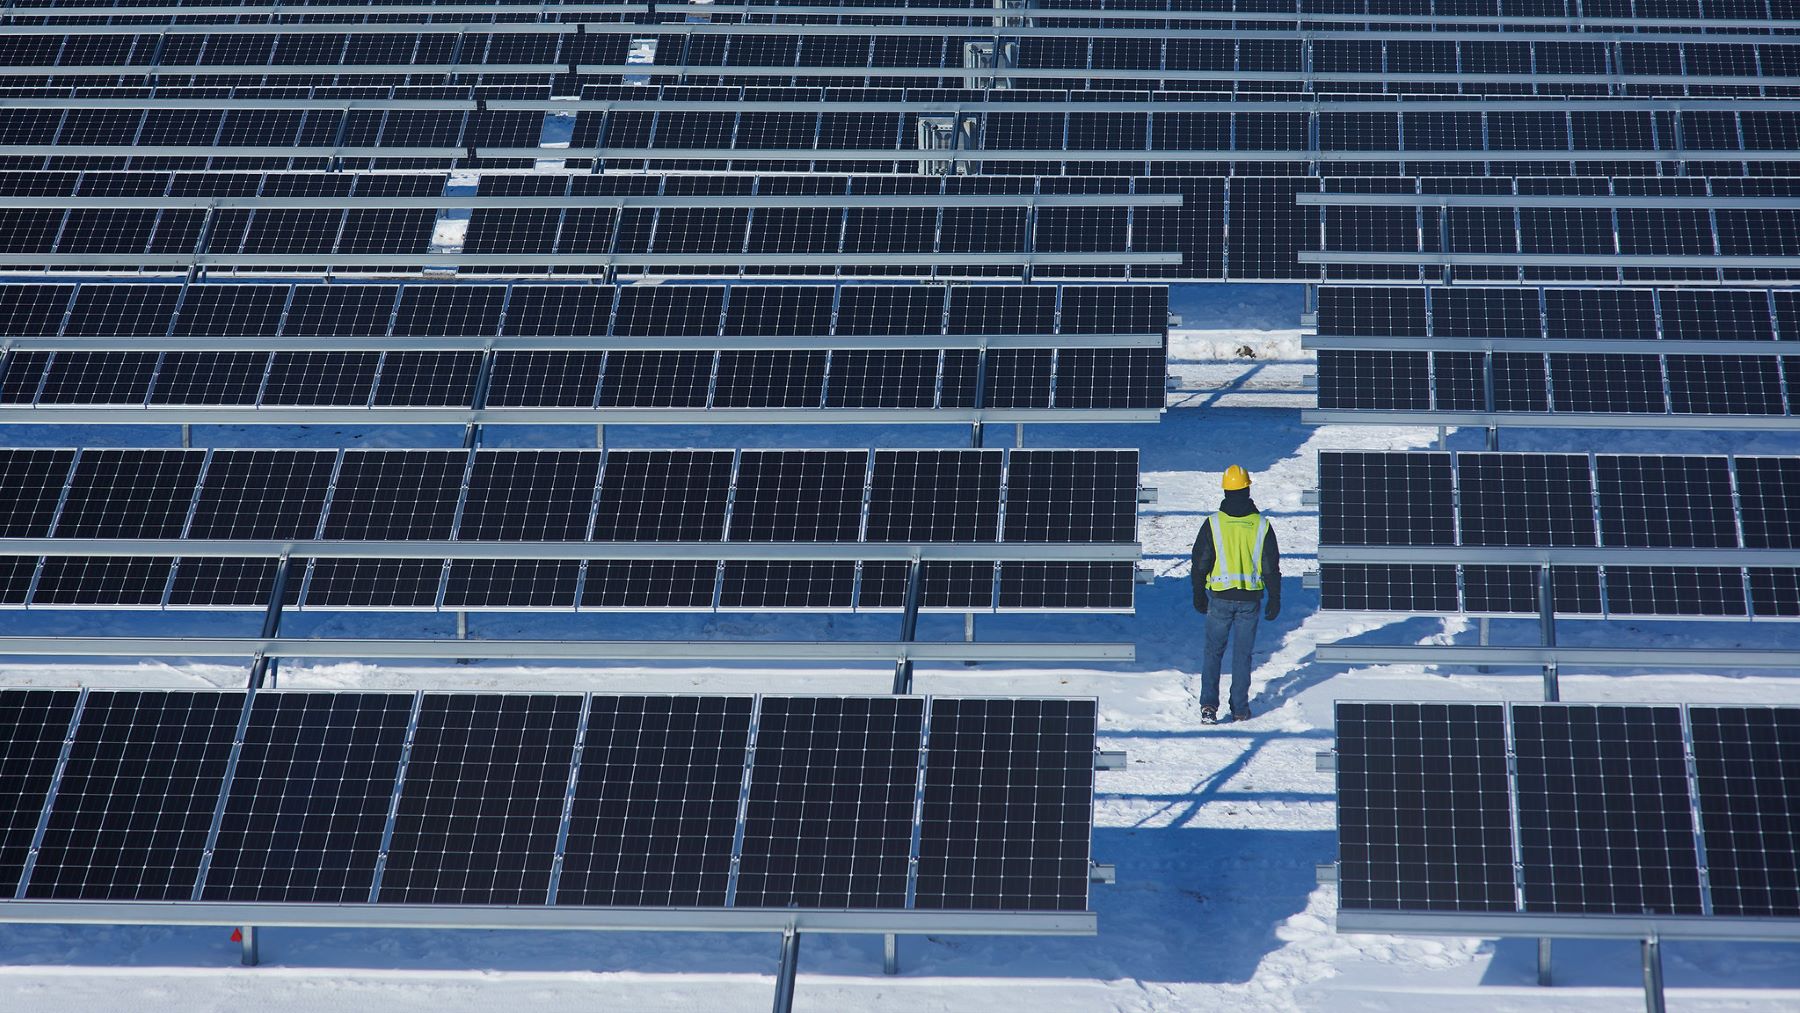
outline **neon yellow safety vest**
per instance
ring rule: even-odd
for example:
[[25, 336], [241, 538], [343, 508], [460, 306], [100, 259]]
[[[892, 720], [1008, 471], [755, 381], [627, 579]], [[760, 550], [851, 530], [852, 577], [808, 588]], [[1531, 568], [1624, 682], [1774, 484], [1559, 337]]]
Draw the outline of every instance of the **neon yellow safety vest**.
[[1229, 516], [1216, 512], [1210, 520], [1216, 559], [1205, 583], [1209, 591], [1236, 589], [1258, 591], [1264, 588], [1260, 562], [1261, 552], [1269, 526], [1268, 521], [1257, 514], [1242, 516]]

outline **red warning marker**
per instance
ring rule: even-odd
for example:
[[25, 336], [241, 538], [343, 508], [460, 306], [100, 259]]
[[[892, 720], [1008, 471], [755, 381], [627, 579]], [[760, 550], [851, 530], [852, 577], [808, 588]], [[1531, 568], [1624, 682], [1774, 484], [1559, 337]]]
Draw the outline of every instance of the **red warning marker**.
[[233, 930], [230, 939], [231, 942], [237, 943], [241, 943], [243, 939], [241, 928]]

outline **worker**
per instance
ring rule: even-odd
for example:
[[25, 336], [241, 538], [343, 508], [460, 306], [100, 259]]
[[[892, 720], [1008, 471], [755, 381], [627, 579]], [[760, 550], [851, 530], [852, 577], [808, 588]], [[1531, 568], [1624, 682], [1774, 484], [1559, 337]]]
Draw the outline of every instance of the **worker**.
[[[1230, 716], [1236, 722], [1251, 718], [1249, 703], [1250, 669], [1259, 609], [1263, 618], [1273, 622], [1280, 612], [1280, 574], [1278, 545], [1273, 527], [1251, 499], [1249, 474], [1236, 463], [1225, 471], [1222, 482], [1224, 494], [1220, 509], [1201, 524], [1192, 552], [1194, 608], [1206, 616], [1201, 689], [1201, 722], [1209, 725], [1218, 722], [1220, 672], [1228, 638], [1232, 642]], [[1266, 590], [1266, 609], [1261, 607]]]

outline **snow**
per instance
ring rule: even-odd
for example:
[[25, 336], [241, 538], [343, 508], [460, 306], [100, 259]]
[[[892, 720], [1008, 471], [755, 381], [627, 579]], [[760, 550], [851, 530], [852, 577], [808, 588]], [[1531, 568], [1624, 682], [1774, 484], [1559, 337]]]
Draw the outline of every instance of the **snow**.
[[[1335, 858], [1332, 777], [1315, 769], [1315, 753], [1329, 749], [1333, 699], [1531, 699], [1540, 691], [1535, 672], [1483, 675], [1410, 666], [1336, 667], [1311, 660], [1319, 642], [1473, 642], [1473, 623], [1389, 616], [1321, 614], [1300, 576], [1316, 567], [1316, 511], [1301, 504], [1318, 449], [1427, 447], [1433, 430], [1302, 426], [1310, 359], [1299, 349], [1299, 290], [1278, 286], [1212, 286], [1183, 291], [1170, 371], [1180, 380], [1160, 425], [1027, 427], [1028, 446], [1137, 446], [1159, 501], [1144, 508], [1141, 536], [1156, 581], [1141, 588], [1136, 616], [981, 617], [981, 638], [1134, 641], [1137, 661], [1105, 667], [919, 665], [917, 689], [940, 694], [1095, 695], [1101, 702], [1102, 748], [1127, 751], [1127, 769], [1097, 774], [1096, 859], [1117, 865], [1118, 883], [1094, 888], [1097, 938], [903, 937], [899, 977], [883, 977], [879, 937], [806, 936], [795, 1009], [811, 1011], [968, 1011], [1004, 1006], [1044, 1013], [1218, 1010], [1620, 1012], [1643, 1008], [1635, 942], [1558, 941], [1554, 989], [1535, 986], [1535, 941], [1340, 936], [1333, 931], [1334, 889], [1316, 884], [1315, 866]], [[676, 1013], [767, 1007], [778, 941], [768, 934], [723, 935], [264, 929], [261, 968], [239, 968], [229, 928], [0, 926], [0, 1009], [56, 1012], [81, 1010], [294, 1011], [365, 1009], [443, 1012], [553, 1006]], [[1260, 632], [1251, 722], [1203, 728], [1197, 721], [1197, 618], [1191, 610], [1187, 551], [1229, 462], [1251, 469], [1257, 501], [1275, 520], [1285, 557], [1284, 613]], [[884, 693], [891, 673], [885, 666], [529, 665], [495, 663], [455, 666], [340, 662], [284, 667], [285, 687]], [[895, 616], [476, 616], [474, 636], [890, 638]], [[1800, 950], [1761, 943], [1664, 944], [1670, 1006], [1685, 1011], [1800, 1010]], [[1563, 675], [1565, 700], [1800, 702], [1795, 682], [1773, 674], [1648, 671]], [[967, 437], [960, 427], [787, 429], [608, 427], [608, 443], [619, 446], [955, 446]], [[237, 686], [244, 668], [211, 660], [0, 665], [0, 685]], [[1793, 641], [1793, 628], [1776, 624], [1562, 622], [1562, 643], [1764, 646]], [[1507, 448], [1797, 453], [1791, 436], [1508, 431]], [[0, 633], [253, 632], [256, 615], [0, 613]], [[458, 431], [340, 427], [322, 430], [205, 428], [195, 445], [454, 446]], [[293, 635], [449, 635], [450, 616], [294, 615]], [[40, 445], [173, 445], [174, 429], [8, 429], [12, 442]], [[566, 447], [591, 439], [591, 429], [493, 432], [495, 444]], [[924, 617], [921, 638], [960, 638], [960, 615]], [[1525, 620], [1494, 622], [1495, 642], [1526, 642], [1536, 628]], [[1476, 447], [1476, 434], [1451, 434], [1452, 447]], [[1010, 427], [991, 428], [990, 446], [1012, 439]]]

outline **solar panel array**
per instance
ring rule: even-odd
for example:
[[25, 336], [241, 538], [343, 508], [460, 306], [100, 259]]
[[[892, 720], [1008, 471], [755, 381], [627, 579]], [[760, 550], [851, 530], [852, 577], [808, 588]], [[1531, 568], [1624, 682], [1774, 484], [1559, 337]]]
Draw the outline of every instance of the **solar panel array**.
[[1399, 912], [1467, 918], [1509, 914], [1671, 916], [1689, 919], [1800, 918], [1800, 839], [1793, 811], [1800, 784], [1800, 708], [1770, 706], [1338, 703], [1336, 708], [1339, 835], [1340, 925], [1351, 931], [1365, 912]]
[[1095, 711], [1093, 700], [890, 697], [623, 696], [594, 694], [33, 690], [0, 690], [0, 754], [11, 771], [0, 821], [0, 910], [36, 901], [367, 907], [444, 906], [1034, 912], [1086, 912], [1091, 861]]
[[899, 610], [904, 606], [908, 554], [922, 546], [956, 545], [956, 556], [926, 561], [920, 607], [930, 610], [1131, 610], [1138, 478], [1136, 451], [976, 450], [942, 451], [614, 451], [0, 450], [0, 475], [16, 491], [0, 534], [0, 552], [32, 540], [33, 554], [6, 556], [0, 607], [263, 609], [271, 603], [278, 559], [292, 552], [298, 568], [285, 587], [286, 605], [302, 609], [503, 610]]
[[[1591, 617], [1800, 619], [1800, 569], [1767, 557], [1800, 547], [1800, 512], [1795, 511], [1800, 459], [1787, 457], [1403, 452], [1327, 452], [1320, 454], [1322, 608], [1438, 614], [1536, 615], [1540, 612], [1541, 565], [1552, 565], [1552, 606], [1555, 613]], [[1666, 550], [1742, 552], [1741, 558], [1705, 566], [1672, 559]], [[1390, 549], [1393, 559], [1349, 562], [1333, 558], [1337, 547], [1360, 547], [1377, 558]], [[1412, 549], [1433, 560], [1410, 562]], [[1610, 552], [1609, 563], [1591, 557]]]

